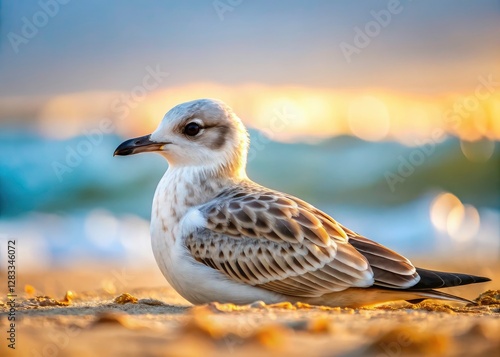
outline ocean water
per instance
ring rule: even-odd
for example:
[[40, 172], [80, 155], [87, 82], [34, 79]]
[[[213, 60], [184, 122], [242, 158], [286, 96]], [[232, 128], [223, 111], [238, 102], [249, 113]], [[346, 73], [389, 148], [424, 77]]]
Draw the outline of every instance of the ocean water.
[[[472, 163], [463, 156], [458, 140], [450, 139], [436, 146], [433, 153], [425, 156], [422, 164], [414, 165], [411, 174], [405, 171], [404, 162], [416, 157], [419, 148], [409, 148], [396, 143], [370, 143], [342, 136], [315, 144], [297, 143], [280, 143], [267, 140], [251, 150], [248, 175], [259, 183], [297, 196], [317, 206], [351, 229], [409, 256], [427, 256], [431, 253], [449, 258], [458, 253], [466, 253], [483, 261], [498, 260], [500, 251], [500, 183], [498, 174], [500, 153], [497, 145], [495, 153], [487, 162]], [[35, 134], [19, 130], [4, 130], [0, 136], [0, 253], [8, 240], [15, 239], [19, 246], [19, 264], [26, 270], [54, 266], [72, 265], [92, 261], [142, 266], [154, 263], [149, 240], [150, 207], [155, 188], [168, 165], [159, 155], [144, 154], [127, 157], [112, 157], [113, 151], [123, 138], [108, 136], [93, 141], [84, 136], [62, 141], [46, 139]], [[476, 213], [479, 221], [468, 222], [466, 217], [453, 229], [444, 230], [432, 220], [432, 208], [437, 197], [445, 192], [450, 192]], [[401, 179], [391, 186], [387, 175], [398, 175]], [[465, 236], [462, 232], [472, 226], [476, 227]]]

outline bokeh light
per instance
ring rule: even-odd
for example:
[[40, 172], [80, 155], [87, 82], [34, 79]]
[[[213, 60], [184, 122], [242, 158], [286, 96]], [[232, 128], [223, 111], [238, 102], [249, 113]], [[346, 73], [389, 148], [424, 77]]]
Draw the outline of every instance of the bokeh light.
[[472, 142], [463, 140], [460, 141], [460, 145], [462, 152], [467, 159], [473, 162], [485, 162], [489, 160], [492, 156], [494, 152], [495, 148], [495, 142], [485, 139], [481, 140], [475, 141]]
[[461, 201], [454, 195], [450, 193], [442, 193], [436, 197], [432, 203], [430, 212], [431, 220], [433, 224], [439, 231], [444, 232], [448, 232], [448, 222], [450, 213], [456, 209], [463, 209]]
[[464, 205], [456, 196], [450, 193], [441, 193], [432, 202], [430, 210], [430, 215], [431, 221], [437, 230], [448, 235], [449, 237], [458, 242], [465, 242], [475, 237], [479, 231], [481, 222], [478, 210], [473, 206], [469, 204]]

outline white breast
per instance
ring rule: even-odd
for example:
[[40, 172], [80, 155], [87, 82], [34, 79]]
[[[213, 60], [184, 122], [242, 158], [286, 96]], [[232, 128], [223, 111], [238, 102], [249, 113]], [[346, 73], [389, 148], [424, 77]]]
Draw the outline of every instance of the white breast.
[[184, 238], [198, 228], [205, 226], [206, 220], [196, 208], [196, 206], [206, 202], [206, 192], [200, 192], [199, 178], [193, 177], [197, 173], [193, 170], [179, 168], [168, 170], [160, 182], [154, 195], [151, 223], [151, 234], [153, 251], [157, 264], [170, 285], [182, 296], [193, 304], [201, 304], [214, 301], [247, 304], [259, 300], [271, 303], [282, 301], [283, 297], [272, 292], [233, 281], [222, 273], [196, 261], [190, 254], [184, 244]]

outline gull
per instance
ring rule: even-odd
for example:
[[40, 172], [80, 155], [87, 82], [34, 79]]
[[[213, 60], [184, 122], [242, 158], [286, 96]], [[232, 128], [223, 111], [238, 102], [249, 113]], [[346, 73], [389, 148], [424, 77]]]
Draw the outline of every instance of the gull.
[[158, 127], [152, 134], [128, 140], [119, 145], [114, 154], [123, 156], [146, 152], [159, 152], [168, 162], [168, 168], [158, 185], [153, 200], [150, 232], [154, 257], [161, 271], [169, 283], [180, 295], [193, 304], [203, 304], [211, 302], [246, 304], [261, 301], [267, 304], [286, 302], [343, 307], [356, 307], [400, 300], [416, 303], [429, 298], [466, 302], [471, 301], [433, 289], [490, 281], [488, 278], [458, 273], [449, 273], [417, 268], [405, 257], [347, 228], [316, 207], [294, 196], [267, 188], [249, 179], [246, 170], [249, 137], [246, 128], [231, 108], [221, 101], [212, 99], [200, 99], [180, 104], [168, 111]]

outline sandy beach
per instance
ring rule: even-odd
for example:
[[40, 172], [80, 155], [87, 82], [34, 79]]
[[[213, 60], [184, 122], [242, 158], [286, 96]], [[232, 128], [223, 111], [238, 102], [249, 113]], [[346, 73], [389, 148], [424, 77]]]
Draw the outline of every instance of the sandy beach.
[[[447, 290], [471, 299], [486, 291], [477, 307], [429, 301], [414, 305], [404, 302], [359, 309], [333, 308], [295, 304], [266, 305], [258, 302], [248, 306], [239, 306], [215, 303], [194, 307], [172, 290], [156, 270], [125, 272], [115, 268], [95, 266], [86, 270], [57, 270], [19, 276], [20, 290], [16, 301], [15, 350], [8, 347], [9, 307], [5, 298], [1, 302], [0, 326], [3, 335], [0, 350], [0, 356], [89, 356], [100, 355], [123, 356], [214, 356], [225, 355], [252, 356], [257, 355], [282, 356], [423, 356], [497, 356], [500, 352], [500, 292], [494, 282]], [[492, 274], [499, 271], [498, 266], [488, 268], [486, 273]]]
[[[500, 357], [500, 73], [498, 44], [500, 1], [259, 1], [227, 0], [199, 1], [138, 1], [0, 0], [0, 357], [214, 356], [387, 357], [423, 356]], [[390, 288], [423, 288], [482, 280], [412, 269], [417, 268], [487, 277], [492, 281], [439, 290], [463, 298], [462, 303], [436, 300], [391, 302], [357, 308], [313, 306], [295, 301], [269, 305], [255, 299], [277, 302], [282, 297], [332, 304], [375, 302], [364, 288], [376, 284]], [[167, 283], [167, 279], [192, 301], [233, 300], [252, 304], [241, 306], [216, 302], [194, 307]], [[239, 282], [271, 290], [271, 294], [234, 283]]]

